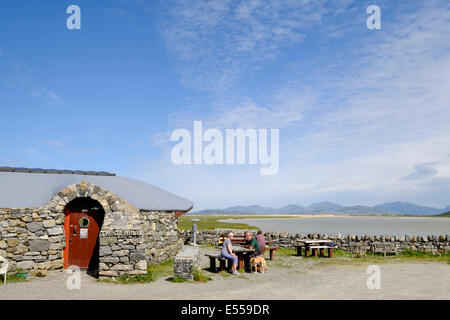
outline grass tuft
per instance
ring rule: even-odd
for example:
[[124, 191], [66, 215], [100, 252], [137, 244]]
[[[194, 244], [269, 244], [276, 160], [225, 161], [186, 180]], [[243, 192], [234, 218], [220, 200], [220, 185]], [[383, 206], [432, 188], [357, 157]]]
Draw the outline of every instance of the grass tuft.
[[139, 275], [133, 276], [123, 275], [119, 277], [108, 279], [100, 279], [96, 281], [100, 282], [121, 284], [130, 284], [147, 283], [155, 281], [159, 278], [163, 276], [169, 276], [173, 271], [173, 260], [167, 260], [158, 264], [150, 264], [147, 268], [147, 275]]
[[194, 281], [197, 282], [204, 283], [209, 281], [212, 280], [211, 278], [207, 276], [199, 270], [198, 269], [194, 269], [193, 271], [194, 275]]
[[[9, 283], [26, 282], [28, 281], [26, 277], [26, 275], [27, 273], [19, 269], [18, 269], [15, 274], [7, 274], [6, 277], [6, 282]], [[0, 275], [0, 285], [4, 284], [4, 279], [5, 275]], [[25, 274], [25, 277], [22, 275]]]

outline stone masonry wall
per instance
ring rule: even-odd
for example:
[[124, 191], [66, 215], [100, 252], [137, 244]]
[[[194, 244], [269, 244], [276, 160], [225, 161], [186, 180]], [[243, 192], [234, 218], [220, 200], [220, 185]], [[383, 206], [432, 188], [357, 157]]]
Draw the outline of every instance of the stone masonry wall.
[[184, 246], [179, 253], [175, 256], [174, 261], [174, 277], [180, 278], [191, 281], [194, 281], [195, 276], [194, 275], [194, 269], [200, 270], [200, 262], [201, 258], [200, 251], [199, 247], [193, 246]]
[[63, 250], [65, 246], [64, 230], [63, 225], [65, 215], [41, 208], [27, 209], [13, 208], [15, 209], [0, 209], [0, 255], [8, 259], [9, 265], [8, 272], [15, 272], [19, 269], [30, 273], [35, 276], [45, 276], [48, 270], [55, 270], [63, 268], [64, 264], [63, 255]]
[[[268, 232], [264, 233], [266, 241], [273, 241], [272, 245], [284, 248], [294, 248], [296, 243], [300, 239], [328, 239], [336, 244], [341, 249], [345, 250], [351, 244], [360, 243], [365, 244], [367, 249], [371, 248], [372, 243], [385, 242], [389, 242], [396, 243], [400, 251], [408, 249], [436, 254], [446, 253], [450, 252], [450, 235], [443, 235], [415, 236], [411, 235], [397, 236], [382, 235], [378, 236], [370, 235], [317, 234], [295, 234], [284, 232]], [[243, 235], [245, 230], [199, 230], [197, 233], [197, 242], [200, 244], [213, 244], [217, 245], [219, 237], [231, 231], [237, 235]], [[192, 230], [180, 230], [180, 236], [184, 239], [185, 243], [192, 242]]]
[[158, 263], [174, 257], [180, 250], [183, 247], [184, 241], [179, 235], [178, 224], [178, 220], [175, 216], [175, 212], [151, 211], [141, 210], [141, 218], [143, 219], [144, 241], [146, 245], [145, 253], [147, 257], [147, 261], [150, 263]]
[[45, 276], [47, 271], [60, 269], [64, 267], [64, 249], [66, 245], [66, 238], [64, 228], [64, 209], [68, 203], [77, 198], [88, 197], [97, 201], [103, 207], [105, 214], [99, 237], [99, 277], [114, 277], [124, 275], [147, 274], [147, 263], [160, 262], [174, 257], [183, 246], [183, 240], [179, 236], [175, 212], [145, 211], [136, 208], [105, 188], [82, 181], [80, 184], [68, 186], [55, 195], [44, 208], [26, 208], [0, 209], [0, 255], [9, 260], [9, 272], [15, 272], [19, 269], [37, 276]]

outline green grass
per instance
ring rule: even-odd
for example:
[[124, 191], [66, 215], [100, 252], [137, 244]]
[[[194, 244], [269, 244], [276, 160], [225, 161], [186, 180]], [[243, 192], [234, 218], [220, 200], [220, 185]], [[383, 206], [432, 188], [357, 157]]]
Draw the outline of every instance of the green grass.
[[[15, 274], [8, 274], [6, 280], [7, 284], [8, 283], [27, 282], [28, 280], [22, 277], [19, 273], [27, 273], [19, 269], [18, 269]], [[3, 284], [4, 284], [4, 275], [0, 275], [0, 285]]]
[[408, 249], [405, 249], [405, 250], [397, 256], [404, 258], [421, 259], [431, 260], [446, 261], [450, 263], [450, 252], [437, 255], [427, 252], [416, 251]]
[[321, 264], [354, 264], [356, 265], [368, 263], [382, 263], [397, 262], [420, 261], [425, 261], [446, 262], [450, 265], [450, 253], [443, 254], [437, 255], [431, 253], [409, 250], [408, 249], [396, 255], [393, 254], [389, 254], [385, 257], [382, 253], [378, 253], [372, 254], [371, 252], [367, 252], [365, 257], [359, 257], [355, 254], [351, 258], [351, 253], [341, 250], [335, 249], [333, 253], [334, 259], [326, 259], [320, 258], [318, 262]]
[[202, 271], [195, 269], [194, 270], [194, 281], [197, 282], [204, 283], [209, 281], [212, 280], [211, 278], [205, 275]]
[[177, 283], [182, 283], [188, 281], [180, 277], [175, 277], [171, 279], [172, 282]]
[[163, 276], [170, 276], [173, 272], [173, 260], [167, 260], [163, 262], [158, 264], [150, 264], [147, 268], [147, 275], [139, 275], [133, 276], [123, 275], [114, 279], [101, 279], [96, 281], [103, 282], [121, 284], [129, 284], [148, 283], [154, 281]]
[[296, 255], [297, 253], [296, 249], [288, 248], [278, 248], [280, 249], [276, 250], [276, 256], [280, 257], [284, 257]]
[[[16, 274], [8, 274], [7, 277], [6, 282], [9, 283], [26, 282], [29, 280], [23, 278], [23, 277]], [[3, 285], [4, 283], [4, 275], [0, 275], [0, 285]]]
[[[230, 223], [220, 222], [217, 220], [230, 219], [234, 219], [238, 217], [232, 216], [204, 216], [186, 215], [182, 215], [178, 220], [178, 228], [185, 230], [191, 230], [193, 225], [192, 218], [200, 219], [196, 223], [198, 230], [212, 230], [216, 228], [231, 229], [258, 229], [258, 227], [242, 223]], [[242, 216], [239, 217], [242, 218]]]

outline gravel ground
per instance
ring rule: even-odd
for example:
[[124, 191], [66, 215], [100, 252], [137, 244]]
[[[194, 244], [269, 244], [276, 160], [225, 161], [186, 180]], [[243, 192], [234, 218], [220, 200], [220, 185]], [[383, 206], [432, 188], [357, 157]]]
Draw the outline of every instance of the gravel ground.
[[[443, 262], [392, 260], [391, 262], [379, 264], [381, 272], [381, 289], [368, 290], [366, 283], [368, 275], [366, 271], [370, 263], [355, 259], [355, 263], [329, 263], [322, 258], [318, 259], [290, 256], [292, 257], [277, 257], [276, 261], [269, 263], [269, 270], [264, 274], [253, 274], [247, 273], [236, 276], [225, 274], [215, 274], [203, 271], [214, 280], [204, 283], [173, 283], [163, 278], [151, 283], [127, 285], [108, 283], [101, 283], [83, 273], [80, 290], [69, 290], [66, 286], [67, 272], [53, 272], [45, 278], [33, 278], [29, 282], [0, 285], [0, 299], [163, 299], [450, 299], [450, 265]], [[209, 264], [205, 257], [202, 262], [205, 269]]]

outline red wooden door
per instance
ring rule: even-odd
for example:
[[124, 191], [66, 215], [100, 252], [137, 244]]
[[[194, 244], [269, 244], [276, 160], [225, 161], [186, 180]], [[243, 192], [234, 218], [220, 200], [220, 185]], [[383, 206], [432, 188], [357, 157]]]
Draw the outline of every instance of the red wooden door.
[[67, 209], [66, 213], [68, 221], [68, 244], [67, 261], [69, 266], [74, 265], [83, 268], [89, 268], [94, 267], [93, 264], [98, 266], [98, 237], [103, 218], [98, 210], [74, 210], [82, 212], [75, 212]]

